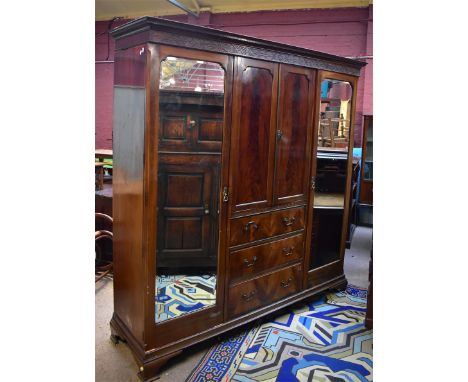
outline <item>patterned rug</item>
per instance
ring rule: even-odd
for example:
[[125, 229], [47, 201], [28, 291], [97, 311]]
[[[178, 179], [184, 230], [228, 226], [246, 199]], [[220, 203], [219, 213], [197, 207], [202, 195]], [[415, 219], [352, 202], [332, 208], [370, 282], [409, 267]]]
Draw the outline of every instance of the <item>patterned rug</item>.
[[185, 314], [194, 312], [215, 304], [216, 300], [216, 275], [191, 276], [181, 275], [174, 276], [157, 276], [156, 285], [157, 292], [156, 297], [155, 322], [161, 322]]
[[372, 381], [372, 330], [367, 330], [364, 325], [367, 291], [349, 285], [345, 292], [331, 293], [308, 304], [297, 305], [289, 312], [257, 327], [249, 329], [214, 346], [205, 356], [185, 382], [226, 382], [230, 381], [247, 382], [343, 382]]

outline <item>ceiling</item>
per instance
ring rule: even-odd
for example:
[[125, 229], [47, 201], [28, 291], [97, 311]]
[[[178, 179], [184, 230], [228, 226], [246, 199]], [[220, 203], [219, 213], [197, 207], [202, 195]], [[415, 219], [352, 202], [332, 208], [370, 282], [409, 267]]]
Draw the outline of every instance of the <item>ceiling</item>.
[[[360, 7], [366, 7], [373, 3], [373, 0], [176, 0], [193, 11], [209, 11], [213, 13], [246, 12], [266, 10], [325, 8]], [[181, 14], [185, 14], [186, 12], [171, 4], [166, 0], [95, 0], [95, 20], [109, 20], [115, 17], [132, 18], [144, 16], [163, 16]]]

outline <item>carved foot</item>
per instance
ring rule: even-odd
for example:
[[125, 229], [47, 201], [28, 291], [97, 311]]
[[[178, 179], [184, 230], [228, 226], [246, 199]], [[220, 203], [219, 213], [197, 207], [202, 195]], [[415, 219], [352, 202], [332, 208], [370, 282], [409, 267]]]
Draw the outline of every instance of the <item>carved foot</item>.
[[110, 325], [111, 332], [110, 339], [114, 344], [115, 345], [116, 345], [120, 342], [126, 343], [127, 341], [117, 333], [117, 331], [112, 327], [114, 326]]
[[139, 371], [138, 376], [143, 382], [151, 382], [160, 379], [160, 369], [172, 358], [182, 353], [182, 349], [173, 353], [155, 359], [151, 361], [145, 362], [144, 366], [141, 366]]

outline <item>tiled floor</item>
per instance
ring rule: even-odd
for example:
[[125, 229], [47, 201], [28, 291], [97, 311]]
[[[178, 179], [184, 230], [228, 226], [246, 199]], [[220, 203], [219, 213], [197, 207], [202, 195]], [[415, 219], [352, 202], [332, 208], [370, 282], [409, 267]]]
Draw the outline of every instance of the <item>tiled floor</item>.
[[[110, 335], [109, 323], [113, 310], [113, 298], [112, 279], [105, 278], [96, 284], [95, 297], [95, 382], [139, 382], [137, 366], [129, 349], [125, 344], [114, 345], [109, 339]], [[372, 229], [363, 227], [357, 227], [353, 239], [351, 249], [346, 251], [344, 266], [345, 273], [349, 283], [361, 287], [368, 287], [368, 267], [370, 256]], [[162, 371], [160, 382], [182, 382], [186, 379], [202, 357], [216, 339], [214, 339], [186, 349], [181, 355], [170, 360]]]

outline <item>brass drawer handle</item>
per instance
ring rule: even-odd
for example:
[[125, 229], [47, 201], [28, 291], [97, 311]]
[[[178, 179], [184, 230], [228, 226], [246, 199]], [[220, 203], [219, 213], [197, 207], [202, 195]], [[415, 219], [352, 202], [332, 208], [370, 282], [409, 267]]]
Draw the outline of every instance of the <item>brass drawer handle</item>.
[[288, 280], [284, 281], [281, 281], [281, 287], [286, 288], [290, 285], [291, 281], [293, 280], [292, 277], [289, 277]]
[[254, 290], [248, 293], [245, 293], [241, 295], [242, 299], [246, 300], [244, 301], [249, 301], [253, 299], [253, 298], [257, 292], [258, 291]]
[[286, 247], [282, 249], [282, 251], [283, 255], [287, 257], [291, 255], [293, 252], [295, 248], [293, 247], [295, 246], [290, 246], [292, 247]]
[[250, 221], [246, 224], [245, 224], [243, 228], [244, 232], [248, 232], [250, 227], [251, 225], [254, 231], [258, 230], [259, 226], [254, 221]]
[[249, 262], [247, 259], [244, 259], [244, 264], [246, 268], [251, 267], [254, 265], [257, 260], [257, 258], [255, 255], [252, 260], [252, 261]]
[[295, 221], [295, 217], [289, 217], [291, 218], [285, 217], [283, 217], [282, 220], [286, 227], [287, 226], [291, 226]]

